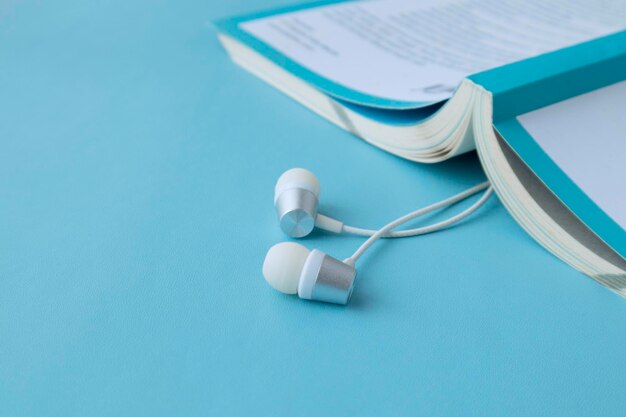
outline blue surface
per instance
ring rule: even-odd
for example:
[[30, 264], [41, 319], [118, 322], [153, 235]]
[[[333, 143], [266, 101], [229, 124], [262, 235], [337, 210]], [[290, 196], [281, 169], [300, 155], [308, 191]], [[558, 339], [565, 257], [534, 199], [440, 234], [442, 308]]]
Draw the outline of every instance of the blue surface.
[[[52, 2], [11, 0], [0, 3], [0, 392], [0, 416], [404, 416], [624, 416], [626, 302], [556, 259], [527, 237], [495, 199], [473, 219], [449, 231], [412, 240], [383, 242], [364, 257], [352, 304], [346, 308], [309, 303], [273, 292], [259, 273], [266, 249], [283, 238], [273, 218], [272, 191], [275, 179], [286, 167], [305, 166], [316, 172], [323, 183], [322, 209], [358, 226], [376, 226], [414, 208], [452, 194], [484, 178], [473, 154], [434, 166], [418, 165], [390, 156], [340, 130], [233, 65], [218, 46], [208, 22], [221, 17], [288, 4], [280, 1], [97, 1]], [[348, 256], [362, 240], [318, 233], [305, 242], [337, 256]]]

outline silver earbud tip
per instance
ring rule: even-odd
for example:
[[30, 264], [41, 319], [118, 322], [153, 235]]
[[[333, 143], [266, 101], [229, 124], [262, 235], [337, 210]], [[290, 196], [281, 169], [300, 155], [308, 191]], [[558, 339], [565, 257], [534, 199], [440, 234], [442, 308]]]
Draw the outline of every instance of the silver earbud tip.
[[289, 236], [296, 238], [300, 238], [308, 235], [313, 229], [315, 225], [315, 220], [307, 211], [300, 209], [296, 209], [282, 214], [280, 220], [280, 226], [283, 232]]

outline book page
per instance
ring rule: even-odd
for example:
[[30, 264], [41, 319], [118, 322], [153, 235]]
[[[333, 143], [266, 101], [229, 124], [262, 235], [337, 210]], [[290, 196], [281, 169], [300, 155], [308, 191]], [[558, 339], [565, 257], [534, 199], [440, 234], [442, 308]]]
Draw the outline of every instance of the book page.
[[262, 41], [285, 59], [290, 60], [306, 70], [304, 74], [297, 74], [326, 92], [357, 103], [393, 107], [410, 107], [410, 103], [431, 103], [449, 98], [462, 79], [471, 74], [609, 34], [626, 28], [626, 2], [575, 0], [412, 0], [376, 0], [372, 1], [350, 1], [273, 15], [240, 23], [240, 29]]
[[518, 120], [543, 150], [571, 180], [609, 216], [626, 231], [626, 80], [519, 116]]

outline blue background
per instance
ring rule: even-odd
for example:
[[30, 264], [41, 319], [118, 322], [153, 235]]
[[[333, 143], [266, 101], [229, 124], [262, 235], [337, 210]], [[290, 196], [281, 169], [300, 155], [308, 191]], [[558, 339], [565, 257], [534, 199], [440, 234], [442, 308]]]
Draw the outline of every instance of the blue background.
[[[306, 302], [274, 292], [262, 279], [261, 266], [267, 248], [283, 239], [274, 219], [272, 192], [275, 179], [288, 167], [304, 166], [317, 173], [322, 183], [322, 210], [361, 227], [376, 227], [396, 216], [459, 191], [484, 178], [474, 154], [434, 166], [418, 165], [388, 155], [335, 127], [232, 64], [217, 43], [210, 21], [225, 16], [288, 4], [278, 0], [214, 1], [4, 1], [0, 8], [0, 416], [350, 416], [529, 416], [624, 416], [623, 388], [626, 382], [626, 302], [547, 253], [522, 231], [495, 199], [471, 219], [448, 231], [415, 239], [379, 243], [363, 259], [352, 304], [345, 308]], [[349, 256], [362, 239], [316, 233], [304, 242], [339, 257]]]

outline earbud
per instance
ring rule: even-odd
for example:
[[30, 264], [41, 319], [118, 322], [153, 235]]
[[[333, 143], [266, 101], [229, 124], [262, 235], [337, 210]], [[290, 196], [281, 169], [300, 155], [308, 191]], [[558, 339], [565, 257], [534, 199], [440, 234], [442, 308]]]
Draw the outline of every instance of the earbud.
[[274, 203], [280, 226], [284, 233], [291, 237], [298, 238], [308, 235], [314, 229], [317, 214], [320, 190], [319, 182], [313, 173], [305, 169], [299, 168], [294, 168], [287, 171], [280, 176], [275, 186]]
[[315, 249], [310, 251], [302, 245], [292, 242], [284, 242], [275, 245], [268, 251], [263, 266], [263, 274], [267, 282], [275, 289], [287, 294], [297, 294], [300, 298], [305, 299], [345, 305], [350, 299], [357, 270], [352, 266]]
[[[320, 188], [319, 182], [313, 173], [301, 168], [294, 168], [287, 171], [280, 176], [275, 187], [274, 204], [281, 228], [287, 235], [297, 238], [306, 236], [316, 227], [335, 233], [347, 233], [369, 237], [349, 258], [341, 261], [318, 250], [309, 251], [305, 246], [292, 242], [280, 243], [269, 249], [263, 265], [263, 274], [266, 280], [274, 289], [289, 294], [297, 294], [300, 298], [339, 304], [347, 304], [351, 296], [356, 274], [355, 263], [371, 245], [381, 238], [400, 238], [420, 235], [441, 230], [464, 219], [483, 205], [493, 193], [493, 188], [487, 180], [456, 195], [407, 214], [391, 222], [379, 229], [365, 229], [346, 225], [342, 222], [317, 212], [318, 208]], [[434, 224], [406, 230], [394, 230], [399, 226], [418, 217], [461, 201], [483, 190], [483, 195], [474, 203], [463, 211], [447, 219]]]

